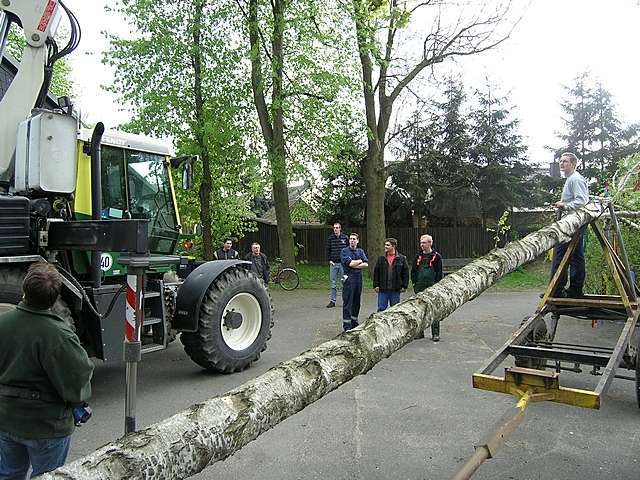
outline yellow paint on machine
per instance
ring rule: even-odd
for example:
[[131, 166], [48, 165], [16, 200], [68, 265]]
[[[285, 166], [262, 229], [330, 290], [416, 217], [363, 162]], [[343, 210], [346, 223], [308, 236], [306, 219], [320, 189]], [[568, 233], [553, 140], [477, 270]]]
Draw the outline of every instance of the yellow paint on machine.
[[176, 225], [181, 225], [179, 209], [175, 191], [173, 178], [172, 171], [170, 164], [169, 157], [166, 157], [165, 162], [165, 167], [168, 174], [170, 190], [172, 198], [173, 204], [175, 207]]
[[79, 139], [78, 144], [78, 166], [76, 184], [76, 188], [73, 208], [76, 215], [84, 216], [85, 215], [91, 217], [91, 159], [84, 151], [85, 142]]
[[563, 387], [556, 382], [546, 382], [542, 379], [538, 378], [534, 375], [527, 375], [524, 383], [516, 383], [512, 377], [508, 374], [503, 378], [485, 374], [473, 373], [473, 387], [484, 390], [514, 395], [518, 397], [524, 386], [535, 394], [546, 394], [550, 395], [544, 400], [585, 408], [596, 409], [600, 409], [600, 395], [592, 391]]

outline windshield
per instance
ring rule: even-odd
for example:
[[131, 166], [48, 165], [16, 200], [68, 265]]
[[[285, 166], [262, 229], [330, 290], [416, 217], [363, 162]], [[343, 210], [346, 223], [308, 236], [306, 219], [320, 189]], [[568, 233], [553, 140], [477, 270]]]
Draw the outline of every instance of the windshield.
[[[169, 184], [169, 179], [164, 157], [160, 155], [106, 146], [102, 146], [102, 166], [103, 218], [138, 218], [149, 219], [150, 242], [149, 247], [151, 252], [168, 254], [173, 252], [178, 235], [175, 211]], [[126, 177], [123, 171], [126, 164]]]

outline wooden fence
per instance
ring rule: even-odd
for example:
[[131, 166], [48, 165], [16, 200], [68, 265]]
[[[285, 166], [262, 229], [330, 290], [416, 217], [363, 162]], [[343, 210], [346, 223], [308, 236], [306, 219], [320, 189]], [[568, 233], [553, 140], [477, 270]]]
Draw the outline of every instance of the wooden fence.
[[[398, 251], [410, 257], [418, 251], [420, 235], [427, 233], [433, 237], [435, 249], [442, 254], [444, 258], [472, 258], [486, 254], [492, 247], [493, 242], [492, 235], [480, 226], [462, 226], [458, 227], [434, 227], [426, 230], [419, 228], [388, 228], [386, 234], [398, 240]], [[332, 227], [321, 225], [308, 225], [306, 226], [294, 226], [295, 241], [298, 246], [297, 260], [315, 264], [321, 264], [326, 263], [326, 246], [328, 237], [332, 232]], [[261, 250], [271, 259], [279, 256], [277, 229], [275, 225], [258, 222], [258, 230], [248, 234], [239, 241], [238, 249], [242, 256], [249, 252], [251, 243], [255, 241], [261, 244]], [[347, 234], [354, 232], [358, 233], [360, 237], [360, 246], [367, 252], [368, 248], [365, 228], [343, 226], [343, 232]]]

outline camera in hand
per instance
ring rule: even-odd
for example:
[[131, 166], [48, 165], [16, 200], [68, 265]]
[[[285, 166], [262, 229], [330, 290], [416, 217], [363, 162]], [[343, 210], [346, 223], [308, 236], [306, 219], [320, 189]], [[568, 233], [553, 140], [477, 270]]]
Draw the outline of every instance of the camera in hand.
[[74, 406], [72, 411], [75, 425], [78, 426], [87, 422], [91, 418], [92, 414], [92, 410], [90, 406], [86, 402], [82, 405]]

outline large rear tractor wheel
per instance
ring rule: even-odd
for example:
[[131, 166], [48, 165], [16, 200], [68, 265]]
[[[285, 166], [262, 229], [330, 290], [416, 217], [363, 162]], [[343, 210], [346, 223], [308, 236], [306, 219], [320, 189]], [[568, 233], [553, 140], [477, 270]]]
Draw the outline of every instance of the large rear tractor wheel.
[[263, 281], [249, 271], [239, 266], [225, 271], [211, 284], [204, 296], [199, 313], [198, 331], [193, 333], [183, 332], [181, 338], [185, 351], [193, 361], [205, 369], [227, 373], [237, 372], [249, 367], [252, 362], [258, 360], [260, 353], [266, 349], [266, 343], [270, 339], [273, 322], [273, 309], [270, 295]]

